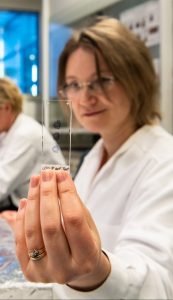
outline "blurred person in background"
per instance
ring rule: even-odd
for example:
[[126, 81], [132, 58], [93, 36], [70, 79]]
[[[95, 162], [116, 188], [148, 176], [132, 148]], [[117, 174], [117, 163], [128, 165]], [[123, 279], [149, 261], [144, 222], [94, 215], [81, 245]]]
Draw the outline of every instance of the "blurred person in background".
[[91, 132], [98, 133], [101, 137], [85, 158], [73, 182], [68, 172], [47, 170], [36, 176], [32, 176], [27, 199], [21, 199], [15, 225], [16, 243], [16, 252], [24, 274], [28, 280], [38, 282], [53, 282], [57, 299], [173, 299], [173, 137], [160, 126], [160, 119], [158, 81], [149, 51], [141, 40], [132, 33], [116, 19], [103, 18], [93, 25], [75, 32], [66, 45], [59, 62], [59, 71], [58, 90], [61, 97], [71, 100], [74, 114], [82, 126]]
[[[14, 82], [9, 78], [0, 78], [0, 212], [10, 210], [18, 210], [19, 199], [28, 193], [28, 185], [31, 175], [40, 173], [41, 163], [60, 164], [64, 164], [64, 159], [62, 154], [53, 152], [52, 148], [56, 145], [56, 143], [52, 136], [45, 128], [43, 129], [41, 124], [32, 118], [26, 115], [22, 112], [23, 106], [23, 96], [21, 92]], [[43, 130], [44, 148], [42, 151], [42, 132]], [[14, 216], [13, 212], [9, 212], [9, 217]]]

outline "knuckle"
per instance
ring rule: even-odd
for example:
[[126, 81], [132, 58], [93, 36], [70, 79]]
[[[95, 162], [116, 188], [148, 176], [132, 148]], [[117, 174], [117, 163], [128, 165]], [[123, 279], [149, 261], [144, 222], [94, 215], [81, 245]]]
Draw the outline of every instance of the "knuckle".
[[43, 227], [42, 231], [43, 229], [43, 233], [45, 236], [52, 237], [53, 237], [58, 234], [60, 230], [57, 225], [58, 224], [52, 223], [48, 223]]
[[42, 189], [42, 196], [47, 197], [51, 196], [52, 193], [50, 189], [46, 188]]
[[25, 232], [26, 236], [26, 238], [30, 239], [31, 238], [34, 236], [35, 236], [35, 229], [32, 227], [28, 227], [30, 228], [26, 228]]
[[69, 214], [65, 216], [65, 221], [67, 225], [68, 223], [68, 225], [73, 227], [74, 228], [78, 228], [82, 225], [83, 221], [83, 217], [81, 215], [75, 214], [77, 215], [73, 214], [74, 215]]
[[31, 200], [32, 201], [37, 199], [37, 193], [32, 191], [33, 192], [29, 191], [28, 196], [28, 200]]
[[41, 192], [42, 196], [46, 196], [44, 197], [48, 196], [51, 196], [52, 195], [53, 185], [51, 182], [43, 182], [45, 183], [41, 185]]

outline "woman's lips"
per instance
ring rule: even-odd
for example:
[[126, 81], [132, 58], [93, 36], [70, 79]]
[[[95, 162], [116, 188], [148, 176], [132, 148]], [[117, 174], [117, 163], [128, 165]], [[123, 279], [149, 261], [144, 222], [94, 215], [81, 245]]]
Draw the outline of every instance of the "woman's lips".
[[103, 109], [101, 110], [89, 112], [86, 112], [81, 115], [87, 117], [98, 115], [106, 111], [104, 110], [106, 109]]

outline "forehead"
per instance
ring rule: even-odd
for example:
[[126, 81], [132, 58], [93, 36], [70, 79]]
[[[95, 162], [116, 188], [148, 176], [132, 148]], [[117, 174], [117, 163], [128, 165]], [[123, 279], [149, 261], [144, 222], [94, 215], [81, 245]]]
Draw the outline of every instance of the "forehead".
[[96, 55], [92, 50], [83, 48], [79, 48], [73, 52], [69, 57], [66, 66], [66, 77], [71, 76], [88, 77], [93, 75], [97, 73], [96, 60], [96, 56], [99, 67], [100, 70], [108, 70], [108, 67], [105, 62], [101, 54], [97, 51]]

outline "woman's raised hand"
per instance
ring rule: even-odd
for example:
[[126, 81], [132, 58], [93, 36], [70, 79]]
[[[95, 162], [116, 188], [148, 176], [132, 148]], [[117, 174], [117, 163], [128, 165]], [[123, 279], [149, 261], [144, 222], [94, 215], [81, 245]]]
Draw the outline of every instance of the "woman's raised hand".
[[100, 285], [107, 277], [110, 271], [110, 264], [108, 259], [102, 251], [98, 231], [90, 214], [78, 196], [75, 186], [68, 172], [63, 170], [58, 171], [50, 170], [43, 170], [40, 176], [32, 176], [28, 194], [28, 199], [21, 199], [19, 209], [16, 219], [15, 233], [16, 241], [16, 253], [25, 277], [31, 281], [40, 282], [54, 282], [62, 284], [67, 284], [74, 288], [81, 290], [88, 290], [93, 289]]

